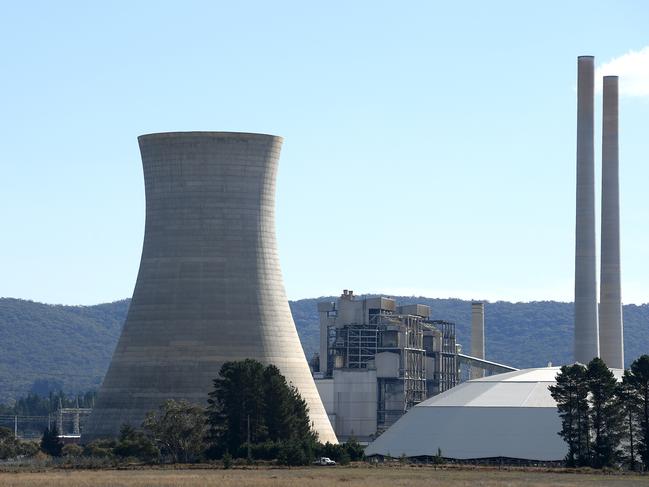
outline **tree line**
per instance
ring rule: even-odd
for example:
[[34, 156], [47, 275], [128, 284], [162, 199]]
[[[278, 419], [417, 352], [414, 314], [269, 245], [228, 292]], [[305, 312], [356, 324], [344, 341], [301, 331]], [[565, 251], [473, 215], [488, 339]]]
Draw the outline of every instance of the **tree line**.
[[[213, 383], [213, 390], [208, 394], [206, 407], [170, 399], [164, 402], [157, 410], [149, 412], [139, 428], [124, 424], [117, 438], [96, 440], [83, 446], [61, 444], [55, 425], [45, 431], [40, 444], [40, 450], [53, 457], [76, 457], [99, 458], [115, 460], [134, 458], [144, 462], [184, 463], [220, 459], [226, 467], [238, 458], [245, 462], [270, 461], [285, 465], [307, 465], [319, 456], [327, 456], [342, 463], [363, 459], [363, 449], [358, 442], [352, 440], [343, 445], [321, 444], [308, 416], [308, 406], [295, 387], [288, 383], [277, 367], [248, 359], [225, 363]], [[13, 448], [14, 454], [21, 451], [19, 443], [13, 440], [13, 436], [5, 432], [7, 447], [4, 453]]]
[[578, 363], [561, 367], [555, 384], [549, 388], [552, 396], [556, 401], [562, 425], [559, 434], [567, 444], [566, 466], [590, 466], [595, 468], [612, 467], [625, 467], [633, 470], [649, 468], [649, 355], [642, 355], [623, 373], [622, 380], [618, 382], [613, 373], [599, 357], [584, 365]]
[[86, 408], [92, 408], [96, 397], [96, 391], [92, 390], [82, 394], [69, 395], [60, 390], [56, 392], [51, 391], [44, 395], [32, 392], [28, 393], [27, 396], [19, 398], [13, 405], [0, 404], [0, 415], [35, 416], [44, 416], [55, 413], [60, 407], [67, 408], [77, 407]]

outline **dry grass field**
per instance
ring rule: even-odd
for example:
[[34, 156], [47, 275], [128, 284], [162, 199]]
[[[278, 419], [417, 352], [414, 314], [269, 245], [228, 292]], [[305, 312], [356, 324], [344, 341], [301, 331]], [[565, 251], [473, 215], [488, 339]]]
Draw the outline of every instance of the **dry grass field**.
[[14, 487], [98, 487], [213, 487], [300, 487], [304, 486], [323, 487], [335, 485], [366, 487], [424, 486], [437, 487], [503, 487], [516, 486], [539, 487], [605, 486], [609, 487], [649, 486], [649, 477], [626, 475], [601, 475], [523, 471], [473, 470], [437, 470], [427, 467], [382, 467], [376, 468], [366, 467], [350, 468], [320, 468], [227, 470], [189, 469], [176, 470], [168, 469], [112, 470], [85, 471], [73, 470], [69, 471], [55, 470], [33, 473], [26, 472], [10, 473], [0, 473], [0, 486]]

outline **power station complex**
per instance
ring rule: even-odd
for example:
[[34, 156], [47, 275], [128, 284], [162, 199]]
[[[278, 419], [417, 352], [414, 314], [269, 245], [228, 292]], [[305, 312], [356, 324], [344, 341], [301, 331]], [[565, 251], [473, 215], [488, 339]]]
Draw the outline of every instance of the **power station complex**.
[[[445, 457], [459, 459], [485, 459], [502, 457], [540, 461], [561, 461], [567, 454], [567, 444], [556, 434], [562, 428], [556, 405], [547, 387], [555, 383], [559, 367], [545, 367], [508, 373], [472, 380], [415, 406], [366, 449], [366, 455], [387, 456], [434, 456], [440, 449]], [[620, 379], [624, 367], [620, 269], [618, 123], [618, 77], [606, 76], [603, 80], [602, 182], [600, 315], [598, 320], [596, 265], [594, 135], [594, 58], [590, 56], [578, 57], [576, 217], [575, 281], [575, 328], [574, 357], [576, 361], [585, 364], [599, 355]]]
[[[146, 225], [140, 268], [127, 319], [84, 435], [84, 440], [117, 435], [122, 424], [140, 425], [146, 413], [170, 398], [203, 404], [223, 362], [251, 358], [276, 365], [307, 402], [312, 423], [322, 442], [355, 437], [368, 442], [367, 456], [434, 456], [441, 450], [444, 457], [462, 459], [503, 457], [552, 461], [564, 459], [567, 447], [558, 435], [561, 420], [547, 386], [554, 383], [558, 367], [519, 370], [485, 360], [484, 304], [473, 303], [471, 355], [461, 354], [453, 323], [431, 319], [430, 307], [419, 304], [400, 304], [385, 296], [359, 298], [345, 290], [338, 300], [320, 302], [320, 348], [312, 377], [287, 303], [277, 252], [274, 222], [275, 179], [282, 138], [269, 135], [219, 132], [156, 133], [139, 137], [146, 191]], [[578, 61], [575, 287], [575, 360], [584, 364], [599, 355], [614, 370], [624, 367], [620, 266], [617, 77], [603, 77], [601, 281], [598, 312], [596, 265], [594, 135], [594, 58], [584, 55]], [[460, 364], [470, 369], [470, 380], [461, 383]]]

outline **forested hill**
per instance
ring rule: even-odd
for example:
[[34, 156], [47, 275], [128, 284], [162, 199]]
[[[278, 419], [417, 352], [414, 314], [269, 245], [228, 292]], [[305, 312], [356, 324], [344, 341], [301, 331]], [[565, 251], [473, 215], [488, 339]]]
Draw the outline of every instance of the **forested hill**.
[[[127, 311], [129, 300], [91, 306], [73, 306], [51, 305], [16, 299], [2, 298], [0, 302], [0, 403], [25, 394], [30, 391], [43, 393], [61, 388], [69, 392], [81, 392], [98, 387], [107, 368]], [[572, 330], [572, 304], [547, 301], [527, 303], [494, 302], [486, 304], [486, 351], [488, 359], [518, 367], [544, 366], [549, 361], [558, 364], [570, 361], [573, 341]], [[467, 352], [470, 348], [470, 327], [471, 309], [470, 302], [457, 299], [435, 299], [419, 297], [396, 297], [398, 304], [421, 303], [431, 306], [434, 319], [443, 319], [457, 323], [458, 340]], [[626, 358], [631, 360], [644, 353], [649, 353], [649, 303], [641, 306], [630, 305], [624, 306]], [[311, 357], [318, 347], [318, 318], [316, 305], [318, 301], [334, 299], [325, 297], [291, 302], [291, 308], [307, 357]]]
[[63, 389], [67, 392], [82, 392], [99, 386], [105, 373], [121, 330], [128, 307], [129, 300], [91, 306], [74, 306], [52, 305], [17, 299], [0, 298], [0, 403], [23, 395], [30, 391], [45, 395], [51, 390]]

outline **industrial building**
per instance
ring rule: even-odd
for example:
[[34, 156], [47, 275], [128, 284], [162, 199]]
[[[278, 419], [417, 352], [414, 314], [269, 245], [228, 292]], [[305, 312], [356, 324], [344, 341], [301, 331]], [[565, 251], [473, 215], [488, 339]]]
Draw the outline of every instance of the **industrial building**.
[[345, 290], [338, 300], [317, 303], [320, 319], [320, 351], [317, 363], [316, 383], [337, 436], [343, 440], [353, 436], [361, 440], [368, 440], [394, 423], [407, 410], [429, 397], [454, 387], [458, 381], [458, 354], [453, 323], [430, 319], [430, 307], [419, 304], [398, 306], [394, 299], [386, 297], [367, 297], [359, 299], [350, 291]]
[[[542, 461], [562, 461], [567, 453], [567, 445], [557, 433], [561, 430], [561, 422], [555, 402], [547, 388], [554, 383], [560, 367], [545, 367], [521, 370], [468, 381], [447, 392], [431, 398], [417, 405], [365, 449], [366, 456], [384, 456], [433, 457], [441, 450], [442, 457], [462, 460], [503, 458]], [[614, 368], [615, 377], [621, 378], [623, 370]]]
[[[566, 443], [557, 435], [562, 427], [556, 404], [547, 387], [554, 384], [559, 366], [524, 370], [471, 380], [415, 406], [365, 449], [368, 456], [401, 456], [416, 457], [437, 455], [439, 448], [443, 457], [458, 459], [480, 459], [505, 458], [539, 461], [562, 461], [567, 453]], [[623, 326], [621, 308], [619, 205], [618, 118], [618, 77], [605, 77], [603, 84], [601, 269], [599, 318], [597, 301], [595, 225], [594, 110], [594, 57], [581, 55], [578, 59], [576, 230], [575, 261], [575, 360], [585, 364], [598, 355], [605, 361], [619, 380], [623, 372]], [[474, 315], [473, 326], [479, 328], [479, 318]]]
[[124, 423], [138, 427], [148, 411], [156, 409], [166, 399], [182, 399], [203, 405], [224, 362], [252, 358], [278, 367], [283, 375], [297, 388], [307, 404], [311, 421], [321, 441], [337, 442], [306, 361], [285, 295], [275, 237], [275, 182], [282, 139], [272, 135], [222, 132], [153, 133], [139, 137], [144, 173], [146, 200], [146, 226], [140, 266], [133, 296], [122, 332], [83, 437], [86, 442], [98, 437], [115, 437]]
[[468, 381], [449, 392], [436, 396], [416, 406], [390, 429], [374, 441], [366, 450], [366, 455], [419, 457], [436, 455], [440, 449], [443, 457], [457, 459], [471, 459], [501, 457], [530, 459], [550, 461], [563, 459], [567, 452], [566, 444], [557, 434], [561, 425], [555, 402], [548, 389], [559, 370], [558, 366], [539, 369], [527, 369]]

